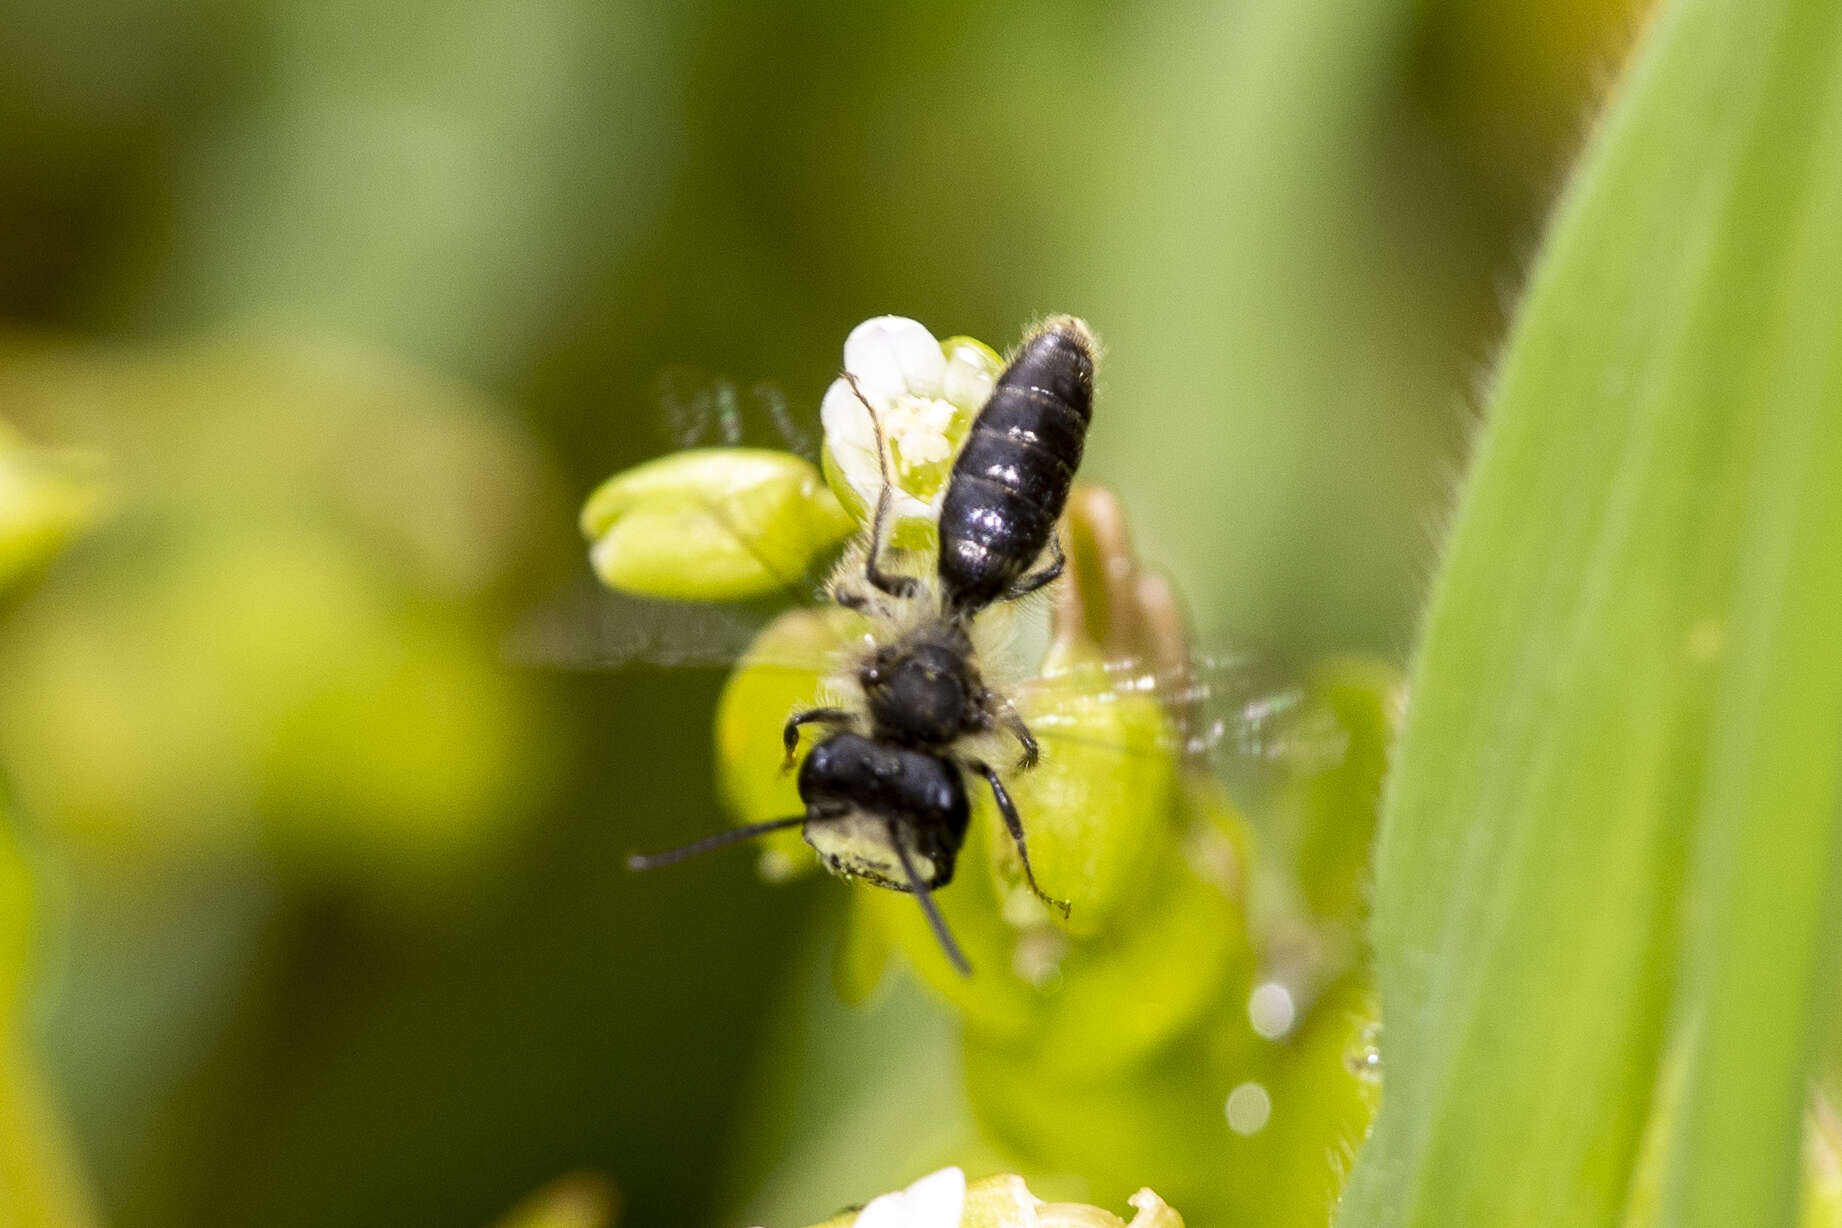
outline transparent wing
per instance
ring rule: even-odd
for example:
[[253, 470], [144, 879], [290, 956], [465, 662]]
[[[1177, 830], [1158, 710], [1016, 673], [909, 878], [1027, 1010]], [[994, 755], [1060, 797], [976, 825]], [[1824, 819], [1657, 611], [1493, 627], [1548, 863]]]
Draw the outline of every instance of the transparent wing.
[[[588, 583], [521, 618], [504, 641], [503, 656], [511, 665], [566, 670], [602, 670], [648, 666], [664, 668], [728, 668], [748, 655], [751, 666], [823, 673], [830, 670], [841, 648], [824, 646], [816, 635], [778, 634], [758, 646], [757, 637], [778, 616], [786, 612], [784, 603], [717, 604], [658, 601], [622, 595]], [[814, 609], [813, 616], [831, 618], [839, 611]]]
[[[1175, 754], [1191, 764], [1238, 776], [1270, 765], [1308, 774], [1332, 768], [1344, 758], [1348, 734], [1332, 713], [1259, 659], [1242, 653], [1158, 661], [1123, 659], [1053, 668], [1006, 691], [1033, 733], [1048, 748], [1075, 745], [1128, 755]], [[772, 604], [726, 605], [656, 601], [628, 597], [585, 583], [578, 590], [524, 617], [506, 638], [504, 656], [515, 665], [566, 670], [602, 670], [637, 667], [725, 669], [747, 657], [750, 667], [828, 675], [863, 642], [845, 626], [857, 617], [834, 607], [811, 607], [763, 637], [762, 632], [787, 609]], [[1162, 718], [1129, 739], [1119, 734], [1126, 705], [1156, 704]]]
[[760, 446], [789, 451], [815, 461], [818, 455], [815, 442], [816, 400], [810, 412], [794, 413], [785, 392], [774, 381], [762, 380], [743, 385], [695, 367], [681, 365], [665, 368], [653, 382], [659, 440], [671, 449], [724, 446]]
[[[1267, 764], [1309, 774], [1326, 770], [1342, 761], [1349, 735], [1331, 711], [1256, 657], [1240, 653], [1159, 661], [1126, 659], [1054, 669], [1015, 688], [1013, 698], [1035, 735], [1047, 742], [1063, 741], [1128, 753], [1176, 753], [1192, 764], [1240, 775]], [[1154, 740], [1131, 746], [1095, 733], [1108, 727], [1108, 714], [1126, 703], [1141, 704], [1150, 699], [1161, 707], [1164, 719]]]

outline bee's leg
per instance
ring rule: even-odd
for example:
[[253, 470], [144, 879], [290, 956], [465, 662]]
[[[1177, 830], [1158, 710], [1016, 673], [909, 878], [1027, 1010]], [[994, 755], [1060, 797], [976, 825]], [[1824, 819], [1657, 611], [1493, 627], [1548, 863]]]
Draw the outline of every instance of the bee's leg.
[[1017, 599], [1039, 590], [1055, 580], [1064, 572], [1067, 560], [1059, 539], [1059, 531], [1051, 540], [1050, 546], [1053, 556], [1052, 561], [1039, 571], [1022, 577], [1005, 590], [1002, 599], [1008, 601]]
[[946, 956], [962, 975], [972, 975], [971, 965], [955, 941], [932, 897], [931, 891], [920, 875], [911, 853], [898, 825], [893, 821], [886, 824], [887, 836], [898, 857], [911, 891], [919, 903]]
[[1016, 765], [1019, 770], [1030, 770], [1039, 762], [1040, 748], [1036, 739], [1011, 702], [1002, 696], [988, 691], [984, 697], [984, 705], [989, 713], [1019, 742], [1024, 750]]
[[919, 592], [920, 584], [914, 578], [885, 572], [879, 564], [884, 541], [885, 530], [893, 501], [893, 489], [890, 477], [886, 442], [877, 410], [862, 390], [855, 376], [847, 370], [843, 376], [868, 415], [872, 424], [879, 468], [880, 486], [865, 562], [865, 576], [872, 586], [887, 595], [902, 599], [913, 597]]
[[790, 769], [799, 743], [801, 726], [811, 723], [821, 723], [829, 725], [845, 725], [854, 722], [854, 715], [843, 708], [821, 707], [795, 713], [788, 719], [783, 728], [784, 757], [782, 767], [783, 772]]
[[1017, 849], [1028, 886], [1041, 901], [1060, 912], [1065, 919], [1070, 914], [1070, 903], [1047, 895], [1036, 882], [1029, 858], [1021, 819], [1014, 803], [995, 770], [981, 760], [968, 759], [963, 761], [967, 768], [983, 777], [991, 788], [995, 802]]
[[872, 586], [884, 593], [897, 598], [911, 598], [919, 592], [919, 582], [914, 578], [884, 571], [880, 564], [885, 528], [892, 506], [893, 489], [885, 482], [880, 491], [872, 525], [870, 542], [865, 561], [865, 577]]

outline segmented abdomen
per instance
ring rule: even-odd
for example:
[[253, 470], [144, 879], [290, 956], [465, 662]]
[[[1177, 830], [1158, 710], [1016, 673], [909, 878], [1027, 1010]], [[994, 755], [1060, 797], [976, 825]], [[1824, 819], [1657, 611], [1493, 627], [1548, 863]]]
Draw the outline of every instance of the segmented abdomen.
[[938, 568], [946, 605], [957, 613], [969, 613], [997, 600], [1028, 571], [1049, 543], [1083, 453], [1085, 433], [1091, 418], [1094, 364], [1092, 338], [1083, 322], [1067, 316], [1053, 318], [1027, 340], [999, 378], [992, 394], [977, 416], [951, 473], [939, 521], [941, 545]]

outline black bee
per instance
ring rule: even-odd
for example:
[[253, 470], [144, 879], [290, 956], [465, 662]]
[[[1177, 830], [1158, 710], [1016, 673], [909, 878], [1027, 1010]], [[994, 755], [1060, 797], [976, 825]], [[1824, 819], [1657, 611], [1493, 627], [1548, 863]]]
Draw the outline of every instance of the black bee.
[[793, 714], [783, 730], [789, 764], [807, 724], [830, 730], [801, 763], [797, 781], [805, 813], [723, 832], [672, 851], [630, 858], [632, 869], [650, 868], [796, 824], [829, 870], [917, 896], [946, 954], [964, 974], [971, 970], [929, 894], [950, 882], [969, 822], [968, 776], [984, 780], [1014, 842], [1026, 880], [1037, 896], [1067, 915], [1068, 906], [1041, 890], [1030, 867], [1022, 819], [997, 770], [967, 748], [968, 741], [1002, 729], [1021, 745], [1020, 770], [1036, 763], [1039, 745], [1008, 700], [983, 682], [973, 642], [973, 623], [982, 610], [1042, 590], [1062, 573], [1066, 559], [1055, 530], [1080, 462], [1092, 410], [1095, 344], [1083, 321], [1065, 315], [1048, 320], [1026, 338], [976, 417], [950, 474], [938, 522], [939, 548], [933, 581], [885, 566], [886, 534], [893, 499], [880, 425], [872, 404], [858, 392], [875, 425], [883, 482], [870, 531], [828, 586], [832, 601], [873, 618], [880, 628], [871, 647], [842, 673], [840, 687], [860, 700], [851, 707], [820, 707]]

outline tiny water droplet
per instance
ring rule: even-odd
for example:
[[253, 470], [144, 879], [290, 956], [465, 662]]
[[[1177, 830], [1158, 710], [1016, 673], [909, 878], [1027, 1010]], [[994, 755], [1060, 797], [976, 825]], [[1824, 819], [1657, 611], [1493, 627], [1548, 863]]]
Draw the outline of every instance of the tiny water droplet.
[[1380, 1022], [1371, 1022], [1363, 1028], [1355, 1045], [1346, 1055], [1346, 1065], [1353, 1075], [1378, 1082], [1383, 1074], [1382, 1058], [1379, 1048]]
[[1241, 1136], [1250, 1136], [1264, 1129], [1270, 1118], [1273, 1104], [1270, 1095], [1263, 1085], [1254, 1080], [1236, 1086], [1228, 1095], [1225, 1106], [1225, 1115], [1230, 1129]]
[[1045, 926], [1023, 932], [1020, 936], [1013, 951], [1012, 968], [1015, 974], [1044, 994], [1053, 994], [1061, 989], [1064, 977], [1061, 962], [1067, 952], [1068, 944], [1065, 935], [1051, 927]]
[[1296, 1005], [1288, 987], [1278, 981], [1267, 981], [1256, 987], [1250, 995], [1247, 1007], [1249, 1021], [1255, 1033], [1268, 1040], [1277, 1040], [1290, 1033], [1296, 1021]]

